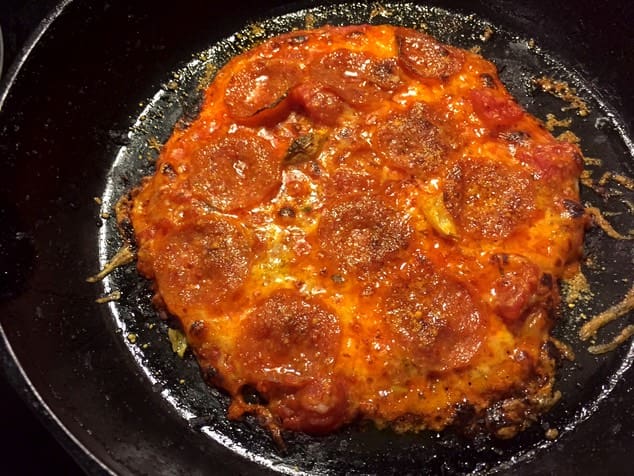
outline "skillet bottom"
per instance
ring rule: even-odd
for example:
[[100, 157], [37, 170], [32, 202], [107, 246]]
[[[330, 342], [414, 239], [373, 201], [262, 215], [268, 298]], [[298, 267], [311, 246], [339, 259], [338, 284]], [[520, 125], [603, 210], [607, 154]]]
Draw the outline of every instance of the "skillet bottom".
[[[121, 290], [123, 298], [108, 304], [113, 326], [154, 389], [185, 424], [250, 460], [283, 474], [314, 473], [340, 474], [350, 472], [414, 472], [419, 474], [505, 472], [520, 462], [535, 458], [553, 443], [544, 436], [546, 429], [557, 428], [562, 439], [593, 413], [612, 390], [634, 359], [634, 350], [630, 344], [599, 358], [591, 356], [576, 336], [585, 316], [593, 316], [624, 295], [631, 284], [625, 263], [632, 261], [632, 247], [606, 237], [600, 230], [590, 230], [586, 242], [586, 255], [591, 258], [583, 269], [594, 295], [591, 300], [582, 300], [565, 307], [555, 334], [574, 348], [577, 358], [574, 363], [562, 363], [557, 386], [563, 394], [562, 401], [535, 425], [511, 441], [497, 441], [485, 436], [468, 441], [451, 432], [398, 435], [370, 428], [349, 427], [336, 434], [319, 438], [298, 434], [286, 435], [287, 449], [281, 454], [266, 432], [250, 419], [232, 423], [226, 419], [227, 397], [204, 383], [192, 356], [181, 360], [173, 354], [166, 336], [166, 324], [157, 320], [148, 284], [139, 278], [132, 266], [117, 270], [103, 281], [104, 293]], [[215, 69], [263, 38], [307, 24], [389, 23], [425, 29], [442, 41], [465, 48], [479, 46], [482, 55], [496, 63], [506, 87], [529, 112], [545, 120], [548, 113], [573, 119], [570, 128], [580, 139], [584, 155], [603, 159], [601, 165], [592, 165], [593, 176], [599, 178], [605, 170], [628, 173], [632, 144], [611, 108], [600, 100], [602, 92], [552, 55], [504, 28], [474, 16], [409, 4], [379, 6], [360, 3], [294, 11], [265, 19], [255, 27], [249, 26], [200, 53], [177, 71], [165, 71], [164, 86], [151, 98], [128, 133], [108, 175], [101, 210], [112, 210], [118, 198], [151, 172], [157, 145], [166, 141], [179, 118], [194, 118], [200, 98], [201, 85]], [[545, 75], [568, 83], [576, 89], [591, 111], [585, 118], [561, 109], [568, 104], [535, 89], [531, 79]], [[610, 217], [616, 229], [626, 230], [633, 225], [625, 200], [633, 200], [631, 191], [621, 190], [620, 200], [604, 199], [589, 189], [582, 189], [582, 200], [619, 215]], [[99, 245], [101, 266], [115, 253], [121, 242], [112, 219], [100, 230]], [[483, 41], [489, 28], [494, 34]], [[610, 332], [618, 333], [616, 325]]]

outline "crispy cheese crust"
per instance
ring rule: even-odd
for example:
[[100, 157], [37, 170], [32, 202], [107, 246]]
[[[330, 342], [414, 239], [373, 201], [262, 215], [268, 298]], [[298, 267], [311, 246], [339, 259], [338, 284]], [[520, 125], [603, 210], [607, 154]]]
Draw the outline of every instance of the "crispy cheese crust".
[[350, 26], [298, 31], [272, 38], [227, 63], [208, 88], [199, 117], [186, 128], [177, 128], [160, 153], [155, 173], [133, 192], [129, 213], [138, 246], [138, 270], [155, 284], [157, 303], [178, 319], [206, 378], [232, 395], [230, 418], [253, 412], [275, 432], [284, 429], [323, 435], [359, 418], [400, 431], [439, 430], [451, 425], [473, 430], [485, 428], [501, 437], [512, 437], [552, 405], [555, 364], [547, 345], [559, 299], [558, 279], [578, 262], [585, 223], [580, 209], [577, 183], [582, 159], [575, 146], [557, 141], [513, 100], [500, 81], [495, 66], [478, 55], [440, 43], [424, 33], [392, 26]]

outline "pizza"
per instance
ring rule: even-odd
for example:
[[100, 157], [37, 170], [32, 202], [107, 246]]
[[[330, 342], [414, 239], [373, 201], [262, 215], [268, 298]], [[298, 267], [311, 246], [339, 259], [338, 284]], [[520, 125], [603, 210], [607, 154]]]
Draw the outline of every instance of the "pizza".
[[501, 83], [494, 65], [479, 55], [444, 44], [422, 32], [401, 27], [360, 25], [295, 31], [269, 39], [233, 59], [219, 70], [206, 90], [198, 118], [177, 127], [160, 152], [155, 172], [130, 193], [118, 218], [132, 224], [140, 274], [153, 282], [156, 306], [177, 320], [206, 380], [230, 395], [229, 418], [253, 415], [275, 435], [287, 430], [320, 435], [361, 420], [399, 432], [452, 427], [510, 438], [528, 426], [555, 403], [560, 395], [554, 388], [556, 360], [549, 337], [560, 307], [559, 279], [578, 267], [585, 221], [577, 190], [583, 160], [577, 146], [555, 140], [540, 122], [522, 109]]

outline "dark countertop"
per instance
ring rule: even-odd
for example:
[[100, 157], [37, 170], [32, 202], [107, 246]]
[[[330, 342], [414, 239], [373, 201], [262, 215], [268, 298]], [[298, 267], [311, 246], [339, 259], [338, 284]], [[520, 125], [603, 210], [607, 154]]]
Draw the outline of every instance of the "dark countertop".
[[3, 434], [0, 454], [2, 474], [9, 475], [23, 475], [62, 474], [68, 476], [80, 475], [85, 474], [42, 424], [2, 375], [0, 379], [0, 402], [2, 409], [1, 425]]

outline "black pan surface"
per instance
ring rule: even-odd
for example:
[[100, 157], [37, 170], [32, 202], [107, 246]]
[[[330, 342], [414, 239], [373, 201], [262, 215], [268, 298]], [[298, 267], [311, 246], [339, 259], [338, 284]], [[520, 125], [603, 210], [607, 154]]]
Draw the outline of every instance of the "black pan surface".
[[[304, 25], [308, 13], [316, 24], [394, 23], [425, 28], [444, 41], [463, 47], [479, 46], [499, 67], [502, 80], [529, 111], [544, 119], [547, 113], [574, 118], [571, 128], [581, 139], [585, 155], [604, 159], [593, 175], [609, 169], [633, 176], [634, 156], [628, 134], [634, 109], [624, 76], [634, 73], [627, 8], [614, 2], [580, 3], [574, 9], [540, 2], [446, 2], [435, 4], [335, 4], [330, 2], [266, 3], [235, 2], [230, 8], [192, 0], [165, 7], [145, 2], [62, 2], [22, 66], [16, 65], [4, 82], [0, 115], [0, 147], [7, 176], [0, 196], [4, 221], [2, 254], [4, 274], [1, 289], [4, 360], [16, 384], [32, 399], [63, 441], [89, 472], [132, 474], [408, 474], [591, 474], [608, 466], [612, 474], [627, 474], [627, 466], [620, 463], [634, 443], [633, 378], [631, 367], [634, 351], [629, 343], [602, 357], [590, 356], [576, 337], [582, 314], [593, 315], [620, 299], [632, 285], [633, 253], [630, 242], [610, 240], [598, 229], [588, 232], [586, 272], [595, 297], [565, 310], [558, 334], [575, 348], [577, 361], [562, 365], [559, 377], [563, 400], [532, 428], [512, 441], [465, 440], [452, 433], [404, 435], [357, 426], [325, 438], [288, 435], [288, 449], [282, 453], [253, 421], [229, 422], [225, 417], [226, 397], [203, 384], [193, 358], [175, 358], [165, 337], [166, 330], [149, 303], [149, 290], [132, 265], [118, 270], [98, 286], [84, 283], [121, 245], [112, 219], [102, 219], [121, 195], [152, 170], [153, 143], [165, 141], [177, 120], [195, 116], [201, 81], [211, 64], [218, 66], [259, 39], [248, 25], [258, 23], [265, 37]], [[610, 185], [605, 196], [584, 188], [583, 200], [609, 212], [613, 225], [624, 233], [632, 227], [631, 191]], [[571, 83], [592, 109], [584, 118], [560, 111], [564, 103], [533, 88], [530, 78], [545, 74]], [[123, 293], [121, 301], [98, 306], [94, 299], [115, 289]], [[630, 314], [599, 335], [606, 341], [633, 318]], [[543, 436], [548, 428], [557, 428], [561, 435], [553, 442]], [[488, 42], [479, 38], [487, 25], [496, 32]], [[103, 199], [99, 207], [92, 197]]]

